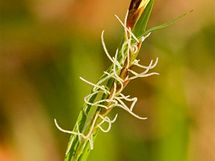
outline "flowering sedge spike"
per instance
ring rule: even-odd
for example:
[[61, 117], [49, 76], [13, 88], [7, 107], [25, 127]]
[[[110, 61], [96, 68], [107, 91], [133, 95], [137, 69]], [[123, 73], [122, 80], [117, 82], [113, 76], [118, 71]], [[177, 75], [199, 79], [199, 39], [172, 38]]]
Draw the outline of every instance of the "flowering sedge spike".
[[[114, 56], [111, 56], [105, 44], [104, 31], [101, 34], [101, 40], [104, 51], [106, 55], [112, 64], [110, 68], [105, 71], [97, 83], [92, 82], [80, 77], [81, 80], [86, 83], [92, 87], [91, 93], [84, 97], [84, 107], [80, 113], [75, 126], [73, 130], [66, 130], [60, 127], [56, 120], [54, 120], [57, 128], [62, 132], [67, 133], [71, 135], [69, 143], [67, 148], [66, 153], [65, 161], [86, 161], [89, 153], [94, 147], [94, 141], [98, 131], [109, 132], [114, 122], [117, 120], [118, 114], [117, 114], [112, 118], [109, 117], [109, 113], [115, 108], [120, 108], [127, 112], [134, 117], [138, 119], [143, 120], [147, 119], [146, 117], [140, 116], [134, 112], [134, 108], [137, 101], [137, 97], [132, 97], [129, 95], [124, 95], [122, 92], [129, 82], [138, 78], [142, 78], [154, 75], [160, 75], [156, 72], [151, 72], [151, 70], [155, 68], [158, 62], [158, 57], [155, 61], [151, 60], [149, 65], [141, 65], [139, 59], [137, 59], [137, 56], [141, 47], [142, 42], [146, 40], [150, 36], [150, 32], [144, 35], [145, 36], [138, 37], [133, 33], [132, 28], [138, 20], [140, 16], [150, 1], [151, 0], [132, 0], [129, 9], [126, 14], [124, 21], [122, 21], [119, 17], [115, 15], [117, 19], [123, 28], [125, 36], [122, 44], [116, 51]], [[143, 70], [143, 71], [139, 73], [133, 70], [134, 65], [135, 66]]]
[[[66, 156], [67, 156], [65, 160], [74, 161], [81, 159], [82, 155], [83, 154], [79, 154], [79, 151], [83, 151], [87, 148], [88, 144], [91, 151], [94, 147], [94, 139], [95, 132], [99, 130], [103, 132], [110, 132], [112, 125], [116, 120], [118, 115], [117, 113], [113, 119], [110, 119], [108, 116], [109, 112], [114, 108], [120, 108], [126, 111], [130, 114], [138, 119], [143, 120], [147, 118], [140, 116], [133, 112], [134, 107], [137, 101], [136, 97], [127, 96], [121, 93], [123, 90], [130, 81], [138, 78], [147, 77], [153, 75], [159, 75], [155, 72], [150, 72], [151, 69], [155, 68], [158, 62], [158, 57], [154, 63], [153, 59], [148, 66], [141, 65], [139, 59], [132, 59], [133, 55], [137, 54], [140, 48], [138, 44], [143, 42], [148, 36], [149, 38], [150, 33], [144, 37], [142, 37], [139, 39], [132, 33], [131, 29], [127, 27], [127, 22], [128, 12], [127, 12], [124, 23], [117, 15], [116, 17], [124, 29], [125, 33], [125, 40], [122, 46], [121, 50], [117, 49], [114, 57], [111, 57], [105, 44], [104, 37], [104, 31], [102, 32], [101, 37], [102, 45], [105, 53], [108, 58], [113, 64], [111, 68], [107, 71], [105, 71], [103, 76], [97, 83], [93, 83], [81, 77], [80, 79], [91, 86], [92, 86], [92, 92], [84, 98], [85, 106], [92, 108], [97, 108], [96, 112], [87, 128], [85, 126], [85, 130], [79, 128], [77, 124], [73, 131], [64, 129], [59, 126], [56, 120], [54, 120], [57, 128], [61, 131], [72, 135], [72, 139], [69, 144], [66, 152]], [[138, 73], [131, 69], [132, 65], [138, 67], [145, 71]], [[106, 86], [109, 79], [113, 80], [113, 83], [111, 87]], [[99, 95], [107, 96], [97, 99], [92, 99], [97, 97]], [[79, 143], [75, 146], [74, 141], [76, 137]], [[71, 148], [76, 148], [71, 154]], [[104, 128], [103, 124], [109, 125], [105, 128]], [[119, 54], [121, 54], [121, 58], [119, 60]], [[79, 149], [81, 143], [83, 144]], [[130, 106], [127, 105], [129, 102]]]
[[[147, 25], [152, 9], [155, 0], [131, 0], [130, 6], [123, 21], [116, 15], [114, 15], [124, 29], [124, 37], [123, 42], [120, 47], [116, 50], [115, 55], [111, 56], [105, 44], [104, 31], [101, 34], [101, 40], [104, 52], [112, 64], [103, 74], [96, 84], [81, 77], [80, 79], [92, 87], [91, 93], [84, 97], [84, 106], [79, 115], [73, 130], [66, 130], [60, 127], [55, 119], [54, 121], [57, 128], [63, 132], [71, 135], [66, 152], [64, 161], [86, 161], [89, 153], [94, 147], [94, 141], [99, 130], [105, 133], [110, 131], [113, 124], [117, 119], [118, 113], [111, 119], [108, 114], [115, 108], [120, 108], [127, 112], [132, 116], [138, 119], [143, 120], [147, 119], [146, 117], [140, 116], [133, 111], [138, 98], [125, 95], [122, 92], [129, 82], [138, 78], [143, 78], [154, 75], [159, 75], [159, 73], [150, 71], [155, 68], [158, 63], [158, 58], [150, 61], [148, 65], [142, 65], [137, 57], [143, 42], [151, 35], [151, 32], [168, 27], [186, 14], [180, 16], [172, 21], [151, 28], [146, 30]], [[134, 66], [144, 71], [138, 73], [132, 68]]]

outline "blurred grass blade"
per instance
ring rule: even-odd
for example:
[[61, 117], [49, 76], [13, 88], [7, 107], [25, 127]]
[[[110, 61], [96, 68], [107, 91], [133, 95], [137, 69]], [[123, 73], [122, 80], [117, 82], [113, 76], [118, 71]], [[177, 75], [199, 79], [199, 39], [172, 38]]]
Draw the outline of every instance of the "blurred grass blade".
[[179, 16], [174, 19], [162, 24], [151, 28], [147, 30], [144, 34], [145, 35], [149, 34], [148, 33], [163, 29], [164, 29], [174, 24], [178, 21], [184, 17], [188, 14], [192, 12], [193, 10], [190, 11], [185, 13]]

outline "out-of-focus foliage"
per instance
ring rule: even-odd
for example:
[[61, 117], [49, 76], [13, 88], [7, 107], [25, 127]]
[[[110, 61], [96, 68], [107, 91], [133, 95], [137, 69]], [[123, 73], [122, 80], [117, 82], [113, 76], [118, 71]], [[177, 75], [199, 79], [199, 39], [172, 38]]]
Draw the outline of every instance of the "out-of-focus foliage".
[[[95, 82], [110, 63], [103, 53], [100, 42], [100, 32], [105, 28], [107, 35], [107, 45], [112, 54], [120, 42], [123, 32], [121, 27], [115, 19], [113, 13], [122, 17], [125, 14], [129, 1], [64, 0], [47, 1], [43, 0], [34, 1], [14, 0], [9, 0], [0, 2], [0, 160], [9, 161], [62, 161], [69, 136], [58, 131], [54, 126], [53, 119], [57, 118], [58, 122], [67, 129], [72, 129], [79, 111], [82, 107], [84, 96], [89, 93], [90, 87], [79, 81], [79, 75]], [[101, 134], [95, 144], [95, 149], [90, 156], [89, 160], [96, 161], [206, 161], [215, 161], [215, 156], [213, 150], [215, 146], [215, 128], [213, 124], [215, 120], [215, 76], [214, 72], [215, 66], [215, 49], [214, 45], [215, 39], [214, 2], [210, 0], [204, 1], [185, 1], [156, 0], [150, 23], [152, 27], [194, 8], [193, 13], [187, 16], [175, 25], [151, 35], [144, 44], [140, 56], [145, 64], [152, 58], [159, 57], [159, 64], [157, 70], [161, 76], [148, 78], [136, 81], [130, 84], [125, 92], [131, 93], [139, 98], [136, 109], [138, 113], [147, 116], [149, 120], [143, 121], [137, 120], [120, 110], [119, 120], [113, 126], [111, 133]]]

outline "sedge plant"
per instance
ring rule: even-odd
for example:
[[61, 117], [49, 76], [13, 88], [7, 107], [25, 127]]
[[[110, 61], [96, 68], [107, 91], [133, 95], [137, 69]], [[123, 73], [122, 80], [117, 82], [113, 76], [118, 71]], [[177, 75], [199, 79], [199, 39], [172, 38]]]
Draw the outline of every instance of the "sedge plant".
[[[124, 35], [122, 43], [116, 51], [113, 57], [110, 55], [106, 47], [104, 37], [104, 30], [101, 35], [101, 40], [104, 51], [109, 60], [111, 61], [112, 65], [107, 69], [96, 83], [91, 82], [81, 77], [79, 78], [92, 87], [91, 93], [84, 98], [84, 105], [82, 110], [81, 110], [73, 130], [66, 130], [60, 127], [56, 120], [54, 120], [57, 128], [61, 131], [65, 133], [71, 134], [65, 156], [65, 161], [86, 161], [90, 152], [94, 147], [94, 142], [99, 131], [105, 132], [105, 133], [110, 131], [113, 123], [117, 120], [118, 113], [112, 118], [109, 117], [109, 113], [115, 108], [121, 108], [138, 119], [144, 120], [147, 119], [133, 112], [134, 107], [138, 99], [122, 93], [125, 87], [133, 80], [159, 74], [156, 72], [151, 71], [158, 64], [158, 58], [150, 61], [148, 65], [141, 65], [140, 61], [137, 57], [143, 42], [150, 36], [152, 32], [166, 27], [170, 25], [180, 18], [184, 16], [185, 14], [171, 21], [161, 25], [147, 29], [147, 24], [153, 8], [154, 0], [131, 0], [129, 8], [123, 21], [117, 15], [114, 15], [124, 29]], [[134, 66], [141, 68], [143, 71], [139, 73], [133, 70]]]

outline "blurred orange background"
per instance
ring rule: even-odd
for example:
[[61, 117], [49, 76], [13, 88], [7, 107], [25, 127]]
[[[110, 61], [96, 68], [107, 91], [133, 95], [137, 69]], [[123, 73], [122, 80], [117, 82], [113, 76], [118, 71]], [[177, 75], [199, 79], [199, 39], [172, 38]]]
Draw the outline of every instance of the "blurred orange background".
[[[122, 28], [113, 15], [124, 17], [130, 1], [98, 0], [9, 0], [0, 2], [0, 161], [63, 161], [69, 135], [57, 131], [53, 121], [54, 117], [66, 129], [72, 129], [83, 103], [83, 97], [90, 92], [90, 87], [79, 80], [79, 75], [95, 83], [103, 72], [110, 64], [103, 51], [100, 40], [101, 30], [105, 30], [108, 49], [113, 53], [119, 44], [123, 34]], [[184, 1], [156, 0], [149, 26], [153, 26], [169, 20], [190, 10], [195, 10], [170, 28], [153, 33], [145, 42], [139, 57], [145, 65], [152, 59], [159, 57], [159, 63], [156, 70], [161, 75], [138, 80], [130, 84], [125, 92], [138, 97], [138, 102], [135, 108], [137, 113], [149, 117], [146, 121], [137, 120], [123, 111], [119, 111], [119, 118], [109, 134], [100, 133], [96, 141], [94, 150], [90, 155], [89, 161], [215, 161], [215, 124], [215, 44], [215, 2], [211, 0], [202, 1], [198, 0]]]

